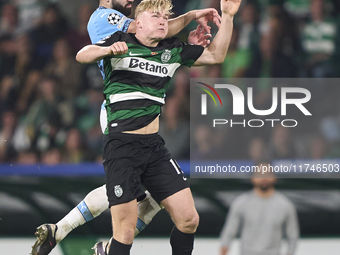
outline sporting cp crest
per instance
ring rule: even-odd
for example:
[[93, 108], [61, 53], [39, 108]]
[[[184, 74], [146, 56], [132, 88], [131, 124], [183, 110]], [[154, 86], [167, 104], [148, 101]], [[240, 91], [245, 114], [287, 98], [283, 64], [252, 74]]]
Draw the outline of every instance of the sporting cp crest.
[[116, 185], [114, 188], [115, 195], [119, 198], [120, 197], [123, 195], [123, 189], [119, 186], [121, 185]]
[[171, 58], [171, 51], [166, 49], [162, 54], [161, 56], [161, 60], [163, 63], [167, 63]]

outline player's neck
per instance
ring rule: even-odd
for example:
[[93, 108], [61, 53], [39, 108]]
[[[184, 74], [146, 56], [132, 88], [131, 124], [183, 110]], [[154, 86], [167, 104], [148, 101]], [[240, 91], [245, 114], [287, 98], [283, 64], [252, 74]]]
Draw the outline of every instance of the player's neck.
[[101, 2], [99, 5], [99, 7], [103, 7], [108, 9], [112, 9], [112, 4], [104, 2]]
[[148, 47], [156, 47], [158, 45], [159, 41], [159, 40], [152, 38], [146, 36], [140, 33], [136, 33], [135, 37], [136, 37], [139, 42]]

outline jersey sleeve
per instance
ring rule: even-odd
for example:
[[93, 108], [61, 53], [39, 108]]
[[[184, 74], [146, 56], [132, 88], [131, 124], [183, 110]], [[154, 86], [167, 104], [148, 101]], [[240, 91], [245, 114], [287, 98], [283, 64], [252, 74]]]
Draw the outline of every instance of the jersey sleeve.
[[204, 50], [204, 47], [199, 45], [189, 45], [182, 42], [182, 47], [181, 58], [182, 62], [181, 65], [185, 65], [186, 66], [191, 67], [202, 54]]
[[122, 32], [117, 32], [119, 33], [115, 33], [108, 36], [102, 39], [96, 43], [95, 44], [95, 45], [100, 46], [110, 46], [114, 43], [120, 41], [124, 41], [124, 38], [122, 38], [121, 33]]
[[128, 18], [117, 10], [104, 8], [96, 12], [90, 19], [88, 25], [88, 32], [90, 36], [92, 44], [94, 44], [98, 42], [104, 38], [109, 36], [119, 31], [126, 33], [130, 24], [133, 20]]

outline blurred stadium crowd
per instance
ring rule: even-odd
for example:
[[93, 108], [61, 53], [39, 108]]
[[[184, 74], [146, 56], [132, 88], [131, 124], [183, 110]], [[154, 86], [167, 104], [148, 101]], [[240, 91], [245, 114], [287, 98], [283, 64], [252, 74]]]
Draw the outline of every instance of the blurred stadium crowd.
[[[0, 162], [31, 164], [40, 162], [48, 164], [67, 163], [76, 163], [86, 161], [100, 161], [102, 134], [99, 124], [99, 113], [102, 100], [102, 78], [97, 65], [82, 65], [76, 62], [75, 53], [90, 42], [87, 32], [87, 22], [99, 1], [78, 1], [77, 14], [66, 15], [67, 1], [7, 0], [0, 2], [1, 15], [0, 21]], [[215, 78], [219, 77], [232, 78], [282, 78], [286, 77], [333, 78], [340, 74], [340, 45], [339, 41], [340, 15], [340, 2], [336, 0], [243, 0], [242, 6], [236, 17], [232, 40], [227, 57], [223, 64], [201, 68], [179, 69], [172, 82], [163, 114], [160, 132], [166, 141], [168, 148], [176, 159], [189, 159], [189, 96], [190, 78]], [[308, 152], [299, 153], [299, 140], [293, 132], [280, 127], [274, 128], [260, 136], [249, 136], [240, 150], [235, 150], [231, 157], [258, 160], [264, 159], [306, 157], [313, 158], [340, 157], [340, 116], [337, 112], [338, 101], [335, 95], [338, 91], [333, 91], [331, 98], [319, 102], [321, 108], [325, 103], [327, 115], [320, 121], [320, 127], [315, 127], [308, 141]], [[219, 10], [219, 0], [173, 0], [176, 15], [195, 9], [213, 7]], [[262, 101], [271, 93], [271, 86], [264, 84], [256, 89], [255, 100]], [[195, 134], [201, 141], [202, 150], [206, 150], [204, 138], [212, 131], [200, 127]], [[178, 36], [185, 41], [190, 30], [194, 29], [197, 24], [193, 23]], [[217, 28], [212, 25], [213, 35]], [[234, 139], [235, 146], [240, 143]]]

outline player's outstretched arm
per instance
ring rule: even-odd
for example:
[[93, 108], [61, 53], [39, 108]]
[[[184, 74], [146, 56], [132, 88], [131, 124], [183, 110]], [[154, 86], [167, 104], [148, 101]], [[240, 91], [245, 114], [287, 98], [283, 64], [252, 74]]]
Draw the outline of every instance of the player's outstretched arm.
[[233, 17], [237, 12], [240, 6], [241, 0], [221, 0], [222, 19], [220, 28], [214, 39], [208, 47], [204, 51], [198, 60], [194, 64], [194, 66], [206, 65], [215, 64], [219, 64], [223, 62], [226, 56], [229, 46], [232, 34], [233, 26]]
[[93, 45], [89, 45], [84, 47], [77, 53], [76, 58], [77, 61], [83, 64], [88, 64], [97, 62], [108, 56], [117, 55], [122, 55], [128, 52], [128, 48], [125, 42], [116, 42], [110, 46], [102, 47], [103, 46]]
[[197, 23], [202, 26], [206, 33], [210, 34], [210, 28], [207, 24], [209, 20], [215, 23], [218, 27], [220, 26], [221, 18], [216, 9], [212, 8], [206, 8], [208, 9], [196, 10], [190, 11], [184, 14], [173, 19], [169, 19], [169, 28], [167, 36], [168, 38], [177, 34], [188, 25], [191, 21], [196, 20]]

